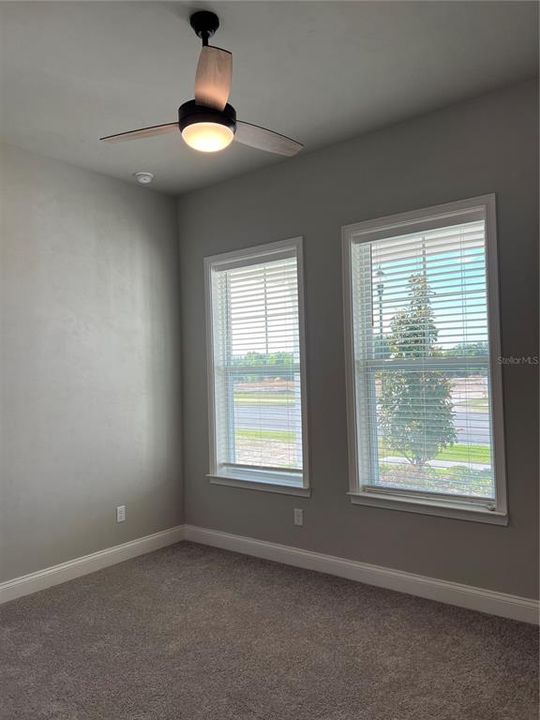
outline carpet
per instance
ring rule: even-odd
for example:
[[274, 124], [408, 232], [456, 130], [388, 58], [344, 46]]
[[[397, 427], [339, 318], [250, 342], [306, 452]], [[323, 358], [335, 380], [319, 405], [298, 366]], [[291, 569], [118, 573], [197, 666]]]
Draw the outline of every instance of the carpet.
[[190, 543], [181, 543], [1, 606], [2, 638], [1, 719], [6, 720], [413, 720], [538, 720], [538, 628], [349, 581]]

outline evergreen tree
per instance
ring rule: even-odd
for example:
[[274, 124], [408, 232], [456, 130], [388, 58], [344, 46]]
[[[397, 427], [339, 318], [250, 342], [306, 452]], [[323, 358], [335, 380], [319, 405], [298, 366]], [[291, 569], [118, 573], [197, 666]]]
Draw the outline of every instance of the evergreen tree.
[[[443, 372], [431, 369], [423, 370], [416, 365], [408, 369], [387, 370], [381, 373], [381, 393], [379, 405], [379, 424], [383, 434], [386, 447], [401, 453], [413, 466], [422, 467], [443, 449], [456, 441], [451, 398], [451, 382]], [[440, 356], [441, 352], [436, 346], [438, 334], [431, 305], [431, 292], [425, 274], [411, 275], [409, 282], [409, 302], [407, 307], [396, 314], [391, 323], [391, 331], [387, 339], [391, 358], [407, 360]]]

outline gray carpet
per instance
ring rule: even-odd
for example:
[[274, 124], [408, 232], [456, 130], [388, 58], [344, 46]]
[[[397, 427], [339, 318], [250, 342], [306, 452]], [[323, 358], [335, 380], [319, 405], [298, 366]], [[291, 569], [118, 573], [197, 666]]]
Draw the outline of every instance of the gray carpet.
[[1, 719], [118, 720], [537, 720], [537, 630], [530, 626], [231, 553], [186, 543], [170, 547], [5, 605], [1, 608], [3, 669]]

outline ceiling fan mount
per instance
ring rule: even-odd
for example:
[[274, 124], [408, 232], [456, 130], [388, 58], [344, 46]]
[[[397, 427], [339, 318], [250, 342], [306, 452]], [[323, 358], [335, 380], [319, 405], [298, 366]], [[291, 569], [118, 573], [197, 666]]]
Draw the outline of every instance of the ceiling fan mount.
[[202, 41], [202, 46], [197, 67], [195, 81], [195, 99], [182, 103], [178, 109], [178, 121], [155, 125], [106, 136], [99, 139], [108, 142], [114, 142], [151, 137], [180, 131], [181, 136], [187, 145], [196, 150], [203, 152], [215, 152], [225, 149], [235, 140], [246, 145], [277, 154], [288, 156], [294, 155], [302, 149], [302, 144], [285, 136], [262, 127], [238, 120], [233, 106], [228, 102], [232, 80], [232, 55], [228, 50], [208, 45], [208, 40], [215, 34], [220, 24], [216, 13], [204, 10], [191, 14], [190, 24], [196, 34]]
[[218, 29], [220, 25], [218, 16], [214, 12], [202, 10], [204, 11], [197, 11], [190, 16], [190, 24], [196, 34], [202, 41], [204, 46], [208, 45], [208, 41], [215, 33]]

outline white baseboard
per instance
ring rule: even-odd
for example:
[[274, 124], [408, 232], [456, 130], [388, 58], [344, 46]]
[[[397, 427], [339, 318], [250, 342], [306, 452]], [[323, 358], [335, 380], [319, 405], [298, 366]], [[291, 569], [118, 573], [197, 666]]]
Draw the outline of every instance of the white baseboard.
[[535, 600], [392, 569], [305, 550], [298, 548], [185, 524], [183, 537], [187, 540], [294, 566], [338, 576], [368, 584], [498, 616], [535, 624], [539, 622], [540, 603]]
[[178, 526], [84, 556], [20, 577], [0, 583], [0, 603], [33, 593], [178, 542], [187, 540], [302, 568], [321, 572], [461, 607], [530, 623], [539, 623], [540, 603], [535, 600], [424, 576], [265, 541], [190, 525]]
[[33, 593], [87, 574], [178, 542], [184, 539], [184, 525], [174, 527], [84, 556], [16, 578], [0, 583], [0, 603], [6, 602], [28, 594]]

